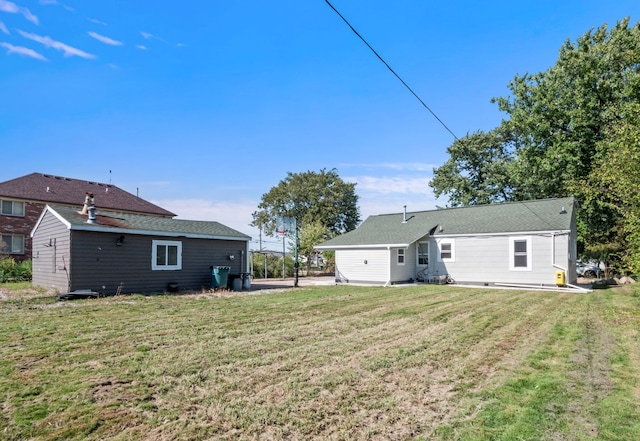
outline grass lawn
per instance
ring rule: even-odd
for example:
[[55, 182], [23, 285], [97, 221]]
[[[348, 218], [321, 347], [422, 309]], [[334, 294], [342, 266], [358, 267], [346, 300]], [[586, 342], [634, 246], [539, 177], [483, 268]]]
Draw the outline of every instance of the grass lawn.
[[0, 284], [0, 439], [8, 440], [444, 440], [640, 440], [640, 288], [624, 287], [585, 294], [461, 288], [454, 286], [369, 287], [325, 286], [229, 297], [208, 294], [171, 296], [128, 296], [63, 302], [43, 293], [24, 294]]

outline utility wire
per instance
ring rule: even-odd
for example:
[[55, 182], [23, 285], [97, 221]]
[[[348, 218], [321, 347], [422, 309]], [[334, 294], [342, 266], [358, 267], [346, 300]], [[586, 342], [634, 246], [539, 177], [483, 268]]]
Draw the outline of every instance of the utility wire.
[[433, 116], [454, 138], [457, 142], [459, 139], [453, 132], [435, 113], [411, 88], [389, 65], [375, 50], [358, 32], [338, 10], [327, 0], [324, 0], [347, 25], [364, 43], [376, 56], [397, 78], [414, 96]]

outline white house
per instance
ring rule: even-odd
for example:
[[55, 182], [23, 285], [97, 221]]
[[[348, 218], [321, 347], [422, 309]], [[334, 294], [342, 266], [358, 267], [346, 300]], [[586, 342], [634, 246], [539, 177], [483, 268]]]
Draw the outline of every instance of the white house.
[[488, 285], [499, 284], [554, 285], [563, 282], [576, 283], [576, 203], [573, 197], [568, 197], [434, 210], [369, 216], [357, 229], [320, 244], [316, 248], [320, 250], [335, 250], [336, 283], [353, 283], [390, 284], [417, 281], [439, 281], [447, 276], [459, 283]]

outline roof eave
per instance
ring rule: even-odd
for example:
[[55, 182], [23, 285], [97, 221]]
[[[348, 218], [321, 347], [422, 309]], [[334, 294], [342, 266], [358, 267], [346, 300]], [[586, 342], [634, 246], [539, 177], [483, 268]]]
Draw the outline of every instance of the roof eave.
[[235, 236], [213, 235], [195, 233], [173, 232], [146, 230], [142, 230], [123, 228], [106, 228], [102, 226], [94, 224], [78, 225], [80, 224], [74, 224], [69, 228], [74, 231], [86, 231], [108, 233], [112, 233], [142, 235], [168, 237], [179, 237], [201, 239], [232, 240], [233, 241], [250, 241], [251, 237]]
[[328, 245], [319, 245], [314, 248], [321, 250], [324, 249], [326, 250], [339, 249], [359, 249], [364, 248], [368, 249], [379, 248], [386, 248], [384, 249], [393, 248], [407, 248], [412, 244], [408, 243], [383, 243], [379, 244], [362, 244], [340, 245], [334, 245], [336, 246]]
[[69, 222], [52, 208], [48, 205], [46, 205], [44, 210], [42, 211], [31, 232], [29, 237], [33, 237], [36, 231], [40, 225], [46, 214], [49, 212], [57, 218], [67, 229], [71, 229], [71, 223]]

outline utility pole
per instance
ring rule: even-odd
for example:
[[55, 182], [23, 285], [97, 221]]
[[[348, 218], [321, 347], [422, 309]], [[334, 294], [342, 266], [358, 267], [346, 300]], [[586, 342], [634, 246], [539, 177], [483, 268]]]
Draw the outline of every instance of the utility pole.
[[[262, 241], [262, 225], [260, 222], [259, 231], [259, 244], [260, 254], [263, 254]], [[265, 251], [264, 256], [264, 277], [266, 280], [267, 276], [267, 256]]]
[[298, 235], [298, 223], [297, 219], [294, 219], [295, 225], [294, 223], [295, 233], [295, 247], [294, 245], [295, 251], [294, 274], [294, 287], [298, 287], [299, 270], [298, 251], [299, 244]]

